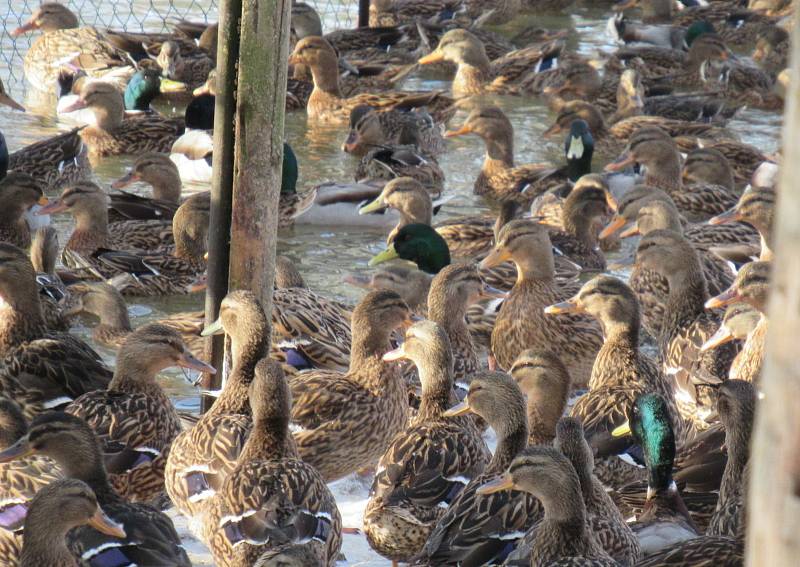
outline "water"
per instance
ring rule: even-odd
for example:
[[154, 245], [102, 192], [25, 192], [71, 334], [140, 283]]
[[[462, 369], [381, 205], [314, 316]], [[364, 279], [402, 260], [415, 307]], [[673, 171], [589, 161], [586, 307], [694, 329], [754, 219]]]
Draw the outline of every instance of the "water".
[[[343, 284], [342, 276], [349, 273], [368, 273], [368, 259], [384, 247], [385, 234], [381, 231], [357, 228], [300, 226], [280, 232], [279, 253], [287, 254], [300, 262], [300, 270], [311, 288], [325, 294], [355, 303], [363, 292]], [[291, 113], [286, 118], [286, 136], [299, 158], [301, 188], [330, 180], [341, 181], [351, 180], [357, 159], [341, 153], [339, 148], [346, 134], [343, 128], [307, 129], [304, 113]], [[21, 77], [21, 60], [15, 57], [12, 69], [0, 62], [0, 75], [12, 95], [31, 110], [23, 114], [4, 107], [0, 108], [2, 129], [11, 151], [67, 128], [67, 124], [60, 124], [54, 114], [54, 98], [43, 102], [35, 99], [22, 83], [11, 80], [10, 73]], [[540, 135], [552, 122], [554, 117], [541, 99], [505, 97], [492, 99], [504, 108], [515, 128], [516, 163], [552, 161], [562, 163], [561, 141], [543, 140]], [[439, 162], [446, 175], [446, 192], [456, 197], [445, 207], [444, 216], [468, 214], [486, 210], [485, 206], [472, 193], [472, 185], [482, 163], [484, 149], [480, 138], [468, 136], [454, 139]], [[615, 46], [605, 32], [607, 9], [578, 6], [572, 14], [543, 17], [520, 17], [502, 31], [511, 35], [528, 26], [573, 30], [569, 46], [593, 58], [613, 51]], [[779, 146], [781, 115], [746, 109], [730, 125], [744, 140], [770, 153]], [[136, 326], [169, 313], [202, 307], [200, 295], [157, 299], [146, 298], [130, 300], [131, 322]], [[369, 483], [357, 479], [346, 479], [335, 484], [334, 489], [347, 526], [359, 527]], [[198, 407], [197, 393], [178, 372], [165, 375], [164, 384], [181, 408], [194, 409]], [[350, 561], [373, 565], [387, 564], [368, 549], [362, 536], [346, 536], [344, 551]], [[97, 181], [106, 185], [123, 174], [134, 158], [127, 157], [104, 159], [95, 169]], [[202, 13], [191, 8], [192, 1], [153, 0], [152, 5], [163, 13], [171, 9], [192, 19], [202, 19]], [[162, 17], [147, 9], [151, 3], [137, 0], [132, 10], [145, 21], [145, 30], [162, 29]], [[410, 89], [449, 89], [449, 83], [422, 76], [410, 79], [404, 87]], [[326, 31], [332, 30], [335, 20], [344, 21], [345, 8], [325, 13]], [[54, 219], [64, 243], [71, 230], [70, 218], [61, 216]], [[96, 6], [83, 2], [82, 16], [87, 21], [97, 21]], [[3, 32], [2, 47], [4, 56], [14, 51], [13, 40]], [[115, 3], [102, 2], [100, 21], [112, 21], [109, 12]], [[354, 18], [354, 2], [324, 1], [319, 4], [348, 6]], [[88, 338], [90, 328], [78, 322], [74, 332]], [[203, 562], [203, 551], [193, 546], [197, 559]], [[17, 19], [9, 18], [6, 25], [13, 29], [17, 24]], [[458, 113], [453, 124], [460, 124], [466, 114]], [[161, 106], [162, 111], [178, 113], [182, 110]], [[18, 41], [18, 47], [23, 53], [25, 44]], [[4, 13], [9, 13], [11, 6], [7, 4]], [[110, 359], [113, 353], [103, 351]]]

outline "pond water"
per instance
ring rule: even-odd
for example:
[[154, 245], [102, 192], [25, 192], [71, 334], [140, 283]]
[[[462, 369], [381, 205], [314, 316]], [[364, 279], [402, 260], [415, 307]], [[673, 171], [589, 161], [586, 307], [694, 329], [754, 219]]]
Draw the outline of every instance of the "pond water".
[[[300, 226], [281, 231], [278, 251], [299, 261], [300, 269], [311, 289], [352, 302], [364, 293], [343, 283], [342, 277], [348, 273], [369, 273], [368, 260], [384, 246], [385, 234], [381, 230], [334, 226]], [[308, 130], [304, 113], [290, 113], [286, 120], [286, 136], [299, 158], [301, 188], [327, 181], [350, 181], [357, 160], [342, 153], [340, 147], [346, 132], [341, 128]], [[56, 120], [54, 97], [43, 104], [14, 77], [21, 77], [21, 59], [13, 56], [14, 42], [4, 31], [2, 37], [3, 60], [0, 64], [0, 75], [12, 95], [30, 109], [24, 114], [4, 107], [0, 108], [0, 124], [11, 151], [70, 127]], [[496, 99], [514, 124], [517, 163], [550, 161], [561, 163], [561, 140], [547, 141], [539, 136], [552, 122], [553, 116], [542, 99], [506, 97]], [[454, 196], [443, 212], [444, 216], [478, 212], [487, 208], [472, 192], [472, 185], [483, 159], [483, 145], [480, 138], [469, 136], [454, 139], [439, 162], [446, 175], [446, 193]], [[591, 56], [612, 52], [616, 47], [606, 32], [607, 4], [600, 8], [577, 4], [570, 14], [545, 17], [523, 16], [501, 31], [509, 35], [528, 26], [572, 30], [571, 47]], [[768, 153], [778, 148], [781, 116], [748, 109], [741, 113], [730, 125], [745, 140]], [[168, 313], [203, 307], [200, 295], [167, 298], [130, 300], [131, 322], [135, 326]], [[133, 0], [132, 11], [144, 19], [144, 29], [161, 30], [163, 19], [151, 6], [166, 14], [171, 9], [192, 19], [202, 19], [203, 13], [191, 1]], [[336, 484], [336, 494], [347, 526], [358, 527], [369, 483], [359, 479], [347, 479]], [[165, 377], [164, 384], [182, 409], [197, 409], [198, 394], [178, 372]], [[388, 564], [368, 550], [363, 538], [348, 536], [344, 552], [352, 563], [375, 565]], [[134, 157], [105, 159], [95, 170], [97, 180], [106, 186], [123, 174]], [[324, 0], [326, 31], [334, 30], [335, 22], [355, 17], [355, 3]], [[97, 10], [113, 10], [115, 2], [70, 2], [79, 8], [85, 22], [98, 22]], [[409, 89], [449, 89], [448, 83], [416, 75], [403, 86]], [[54, 219], [63, 244], [71, 231], [70, 218], [59, 216]], [[20, 13], [19, 3], [5, 3], [4, 14]], [[89, 327], [78, 322], [74, 332], [89, 338]], [[17, 16], [9, 15], [5, 26], [10, 30], [18, 25]], [[24, 53], [25, 41], [17, 39], [17, 48]], [[458, 125], [466, 116], [461, 112], [453, 122]], [[183, 111], [162, 106], [161, 110], [178, 113]], [[197, 550], [197, 559], [203, 563], [202, 551]], [[113, 18], [101, 16], [100, 21], [111, 22]], [[216, 17], [212, 6], [209, 15], [211, 21]]]

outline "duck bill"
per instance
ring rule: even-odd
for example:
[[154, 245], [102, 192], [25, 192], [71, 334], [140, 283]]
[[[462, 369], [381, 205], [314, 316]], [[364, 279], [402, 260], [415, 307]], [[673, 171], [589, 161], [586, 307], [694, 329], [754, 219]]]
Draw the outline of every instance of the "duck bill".
[[140, 174], [132, 170], [130, 171], [122, 177], [114, 181], [111, 185], [112, 189], [118, 190], [128, 186], [133, 183], [141, 180]]
[[38, 205], [43, 207], [49, 205], [50, 203], [49, 199], [45, 196], [43, 194], [37, 201]]
[[635, 8], [638, 4], [638, 0], [622, 0], [624, 1], [614, 4], [612, 7], [613, 10], [619, 12], [630, 9]]
[[219, 318], [212, 323], [204, 328], [200, 334], [201, 336], [205, 337], [224, 334], [224, 330], [222, 322], [220, 318]]
[[732, 341], [735, 338], [728, 328], [723, 323], [719, 328], [700, 348], [700, 352], [705, 352], [719, 347]]
[[405, 330], [409, 329], [414, 324], [424, 320], [424, 318], [420, 316], [413, 313], [409, 313], [405, 318], [401, 324], [401, 328]]
[[188, 85], [182, 82], [164, 78], [161, 78], [160, 85], [159, 89], [161, 93], [185, 93], [188, 89]]
[[512, 490], [514, 489], [513, 477], [507, 473], [497, 479], [484, 484], [477, 488], [476, 493], [480, 495], [486, 495], [498, 492]]
[[17, 102], [6, 93], [0, 93], [0, 104], [2, 104], [23, 112], [25, 112], [25, 108]]
[[503, 263], [509, 258], [509, 254], [503, 249], [494, 248], [479, 264], [479, 269], [485, 270], [494, 267]]
[[557, 122], [552, 125], [543, 133], [543, 137], [547, 138], [551, 138], [558, 134], [562, 133], [565, 129]]
[[25, 23], [11, 32], [11, 37], [18, 37], [25, 34], [33, 31], [39, 29], [39, 24], [35, 20], [31, 19]]
[[388, 248], [376, 255], [371, 258], [368, 264], [370, 266], [374, 266], [400, 257], [396, 250], [393, 244], [388, 247]]
[[355, 131], [351, 131], [342, 146], [342, 151], [348, 153], [352, 153], [356, 151], [358, 147], [359, 137], [358, 133]]
[[733, 208], [712, 218], [708, 220], [708, 225], [720, 225], [739, 221], [741, 220], [741, 216], [739, 212], [736, 208]]
[[633, 224], [633, 225], [620, 233], [620, 238], [627, 238], [635, 236], [642, 235], [639, 229], [638, 224]]
[[358, 211], [359, 215], [364, 215], [380, 211], [386, 208], [382, 197], [380, 196], [375, 199], [366, 205], [362, 206]]
[[46, 215], [50, 215], [54, 214], [61, 213], [67, 210], [67, 206], [61, 199], [51, 202], [50, 202], [35, 212], [35, 215], [41, 216]]
[[207, 276], [204, 274], [200, 276], [199, 275], [198, 279], [191, 283], [186, 287], [187, 293], [198, 293], [206, 290], [207, 286]]
[[84, 100], [79, 98], [72, 104], [62, 109], [61, 113], [68, 113], [80, 110], [87, 108], [87, 104]]
[[604, 171], [609, 172], [618, 172], [623, 170], [626, 168], [635, 164], [635, 158], [631, 152], [625, 152], [618, 157], [616, 161], [608, 164], [604, 169]]
[[466, 400], [458, 404], [445, 411], [442, 415], [446, 417], [454, 417], [463, 415], [472, 412], [472, 410], [467, 400]]
[[95, 513], [88, 521], [88, 525], [100, 532], [107, 535], [118, 538], [125, 538], [127, 535], [122, 526], [107, 516], [99, 506]]
[[463, 124], [458, 130], [449, 131], [444, 134], [444, 138], [451, 138], [471, 134], [473, 131], [472, 127], [467, 124]]
[[12, 445], [0, 453], [0, 463], [6, 463], [27, 457], [33, 455], [36, 451], [30, 446], [28, 435], [22, 437]]
[[573, 298], [568, 300], [554, 304], [544, 308], [544, 314], [553, 314], [576, 313], [583, 312], [583, 310], [578, 302]]
[[437, 63], [444, 61], [444, 57], [442, 53], [436, 50], [429, 54], [424, 56], [418, 60], [418, 64], [423, 65], [427, 65]]
[[608, 238], [612, 236], [617, 232], [624, 227], [626, 223], [626, 219], [619, 215], [615, 215], [606, 227], [600, 232], [599, 237], [600, 239], [604, 239]]
[[403, 345], [402, 345], [397, 348], [387, 352], [382, 356], [382, 360], [388, 362], [393, 361], [402, 360], [407, 358]]
[[187, 351], [185, 351], [178, 360], [176, 364], [180, 367], [195, 370], [201, 372], [201, 373], [216, 374], [216, 369], [212, 366], [200, 360]]
[[614, 429], [611, 433], [613, 437], [617, 438], [626, 436], [631, 435], [631, 430], [629, 421], [626, 422], [619, 426]]
[[707, 300], [705, 304], [705, 309], [715, 309], [724, 307], [737, 302], [739, 299], [739, 295], [736, 289], [730, 288], [720, 294]]

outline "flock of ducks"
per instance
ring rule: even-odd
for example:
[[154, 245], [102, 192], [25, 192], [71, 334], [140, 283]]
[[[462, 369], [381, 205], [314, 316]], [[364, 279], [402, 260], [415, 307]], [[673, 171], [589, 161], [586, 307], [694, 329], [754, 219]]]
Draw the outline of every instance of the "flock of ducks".
[[[88, 27], [62, 4], [43, 3], [13, 35], [37, 33], [23, 63], [27, 82], [43, 92], [58, 86], [60, 119], [77, 124], [69, 131], [10, 153], [0, 134], [0, 424], [0, 563], [10, 566], [190, 565], [166, 508], [176, 507], [222, 567], [334, 565], [341, 558], [342, 534], [362, 529], [371, 548], [397, 565], [739, 565], [743, 564], [749, 445], [766, 336], [777, 159], [739, 140], [727, 123], [745, 105], [779, 113], [786, 85], [791, 3], [778, 0], [687, 2], [633, 0], [609, 6], [609, 30], [625, 45], [599, 64], [568, 47], [568, 30], [526, 29], [510, 39], [498, 32], [522, 10], [559, 11], [569, 7], [559, 0], [371, 0], [369, 28], [324, 32], [312, 6], [294, 2], [287, 111], [306, 111], [308, 125], [341, 124], [344, 151], [359, 157], [354, 181], [297, 190], [298, 160], [286, 144], [280, 200], [280, 226], [298, 223], [379, 226], [389, 231], [386, 247], [369, 265], [391, 264], [347, 281], [368, 291], [355, 307], [308, 289], [291, 259], [278, 257], [272, 314], [248, 291], [233, 291], [223, 300], [218, 321], [205, 327], [202, 313], [185, 313], [132, 329], [123, 295], [178, 295], [203, 289], [210, 204], [207, 192], [182, 197], [183, 183], [210, 180], [217, 26], [182, 21], [169, 33], [131, 33]], [[203, 337], [221, 332], [231, 340], [231, 369], [211, 409], [198, 418], [179, 414], [156, 379], [172, 366], [214, 374], [203, 358]], [[444, 174], [436, 159], [453, 136], [480, 136], [487, 151], [473, 189], [495, 207], [486, 214], [433, 220], [446, 203]], [[557, 117], [544, 136], [563, 141], [563, 163], [516, 164], [512, 123], [497, 103], [504, 97], [543, 97]], [[352, 474], [375, 475], [362, 526], [345, 526], [328, 483]], [[108, 190], [94, 181], [91, 167], [116, 154], [135, 156], [133, 167]], [[419, 69], [452, 78], [450, 93], [393, 90]], [[94, 342], [118, 349], [113, 370], [87, 343], [68, 333], [76, 315], [92, 317]], [[638, 236], [628, 280], [609, 275], [605, 253]], [[55, 214], [71, 215], [75, 226], [60, 255], [55, 230], [37, 221]], [[157, 96], [186, 104], [184, 117], [164, 117], [149, 106]], [[123, 190], [134, 181], [152, 186], [152, 198]], [[467, 110], [464, 122], [444, 130], [459, 109]], [[493, 453], [483, 439], [487, 427], [497, 435]], [[0, 102], [24, 111], [1, 87]]]

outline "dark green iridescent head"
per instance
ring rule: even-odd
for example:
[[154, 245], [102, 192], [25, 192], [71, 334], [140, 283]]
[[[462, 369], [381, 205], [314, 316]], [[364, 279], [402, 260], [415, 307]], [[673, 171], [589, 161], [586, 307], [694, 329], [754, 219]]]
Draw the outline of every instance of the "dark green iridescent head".
[[632, 433], [637, 442], [641, 446], [648, 471], [650, 489], [656, 492], [668, 489], [672, 481], [672, 469], [676, 451], [674, 434], [672, 427], [670, 412], [664, 399], [659, 394], [649, 393], [638, 397], [629, 412], [628, 417]]
[[143, 111], [149, 110], [151, 103], [160, 92], [160, 76], [157, 70], [151, 69], [143, 69], [138, 71], [132, 76], [127, 85], [124, 94], [125, 109]]
[[695, 39], [704, 34], [709, 33], [715, 33], [715, 30], [712, 24], [706, 20], [699, 20], [692, 23], [687, 29], [684, 39], [685, 45], [687, 49], [691, 46]]
[[450, 252], [446, 241], [430, 226], [423, 224], [416, 223], [407, 225], [399, 230], [391, 243], [400, 258], [414, 262], [422, 271], [432, 274], [437, 273], [451, 262]]

